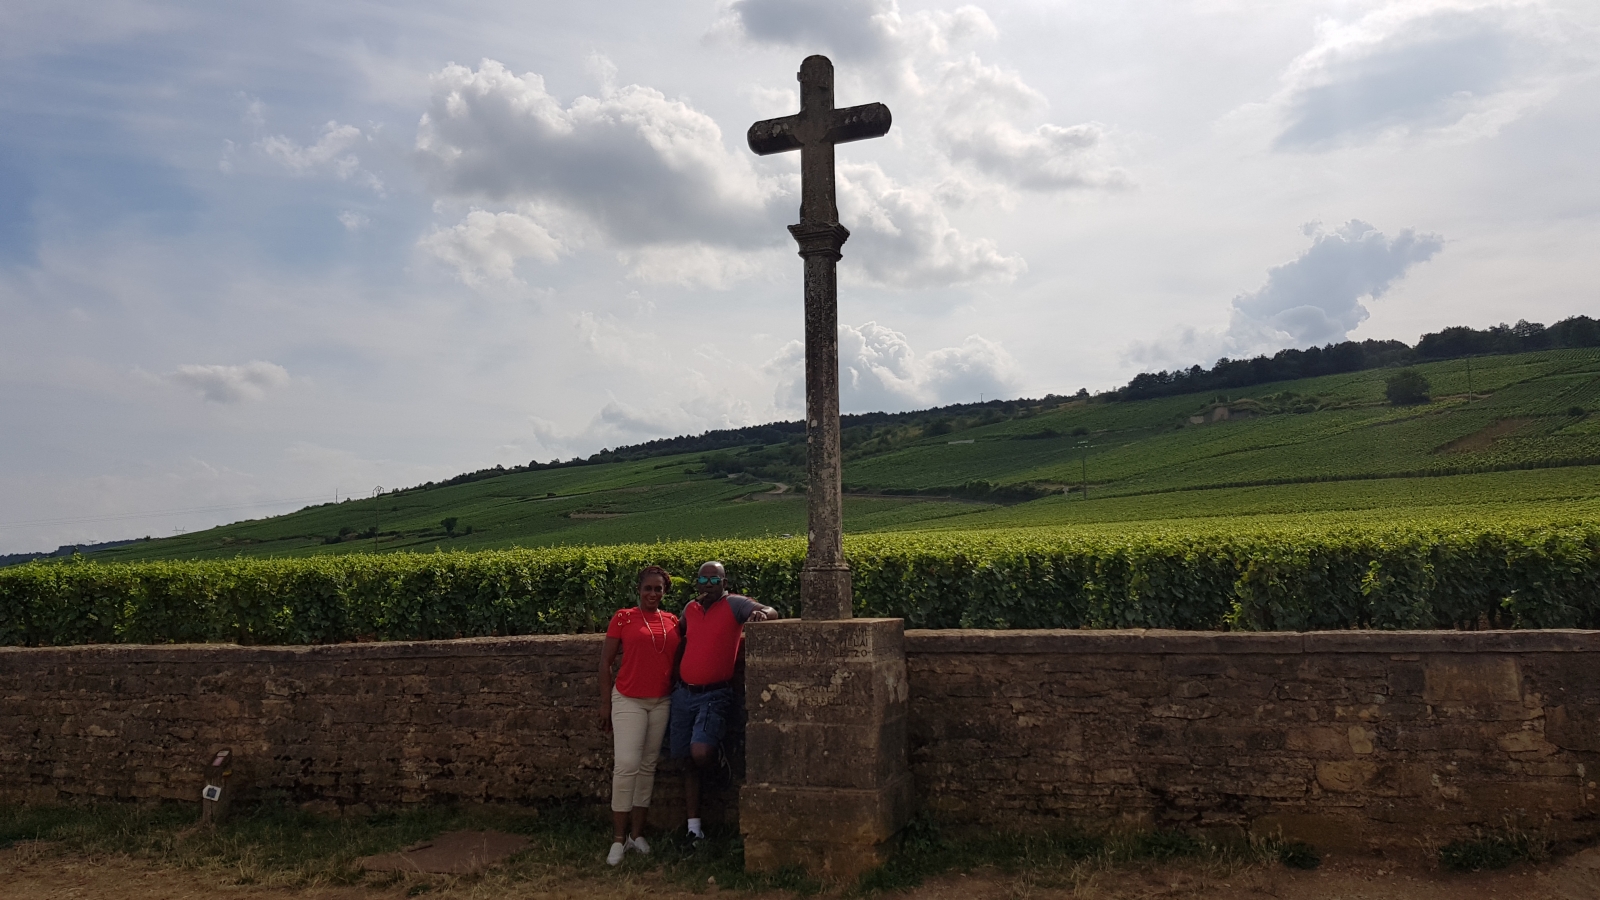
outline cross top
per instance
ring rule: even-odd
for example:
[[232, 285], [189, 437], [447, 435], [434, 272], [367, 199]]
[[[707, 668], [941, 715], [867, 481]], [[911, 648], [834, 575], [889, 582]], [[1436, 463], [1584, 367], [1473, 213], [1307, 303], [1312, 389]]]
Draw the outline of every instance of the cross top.
[[882, 103], [873, 103], [842, 109], [834, 109], [834, 80], [832, 63], [826, 56], [812, 55], [803, 61], [797, 77], [801, 86], [801, 111], [795, 115], [757, 122], [748, 130], [747, 139], [750, 149], [760, 156], [799, 149], [802, 157], [802, 203], [800, 213], [801, 225], [838, 225], [838, 215], [836, 203], [833, 148], [835, 144], [883, 136], [889, 131], [892, 119], [889, 109]]

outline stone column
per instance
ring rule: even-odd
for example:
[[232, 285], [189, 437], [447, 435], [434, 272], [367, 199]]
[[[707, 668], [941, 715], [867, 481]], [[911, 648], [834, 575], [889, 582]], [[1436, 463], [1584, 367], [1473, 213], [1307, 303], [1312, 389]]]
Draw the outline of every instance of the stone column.
[[852, 615], [851, 573], [842, 553], [842, 457], [839, 412], [839, 372], [837, 338], [837, 263], [850, 232], [840, 224], [802, 224], [789, 226], [805, 262], [805, 355], [806, 385], [808, 549], [801, 575], [802, 618], [809, 620], [849, 619]]
[[746, 869], [757, 873], [796, 864], [817, 875], [846, 881], [882, 863], [912, 811], [913, 793], [907, 758], [908, 693], [902, 619], [858, 619], [847, 621], [780, 621], [750, 624], [746, 629], [747, 752], [746, 781], [740, 796], [740, 825], [744, 836]]

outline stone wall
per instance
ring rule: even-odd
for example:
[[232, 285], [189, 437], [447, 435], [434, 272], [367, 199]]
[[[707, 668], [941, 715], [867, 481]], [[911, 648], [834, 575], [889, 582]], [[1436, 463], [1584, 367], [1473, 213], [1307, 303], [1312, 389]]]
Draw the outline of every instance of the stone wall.
[[1595, 779], [1600, 775], [1600, 632], [1347, 632], [1255, 634], [1144, 632], [909, 631], [906, 636], [911, 712], [910, 759], [920, 799], [943, 819], [975, 825], [1013, 826], [1031, 820], [1126, 821], [1165, 826], [1222, 826], [1282, 831], [1330, 846], [1414, 841], [1425, 833], [1440, 837], [1518, 822], [1570, 837], [1600, 835]]
[[[54, 801], [85, 797], [195, 800], [202, 786], [202, 764], [218, 747], [232, 748], [238, 798], [290, 800], [330, 811], [422, 802], [537, 802], [610, 796], [611, 737], [599, 728], [597, 676], [600, 634], [296, 647], [244, 647], [215, 645], [0, 648], [0, 801]], [[657, 788], [658, 810], [682, 808], [677, 767], [665, 765]], [[713, 793], [706, 802], [710, 819], [736, 808], [736, 798]]]
[[[918, 802], [952, 824], [1009, 827], [1064, 819], [1285, 830], [1327, 845], [1414, 840], [1421, 831], [1442, 835], [1512, 820], [1572, 836], [1600, 834], [1600, 632], [1221, 634], [1173, 632], [1043, 632], [910, 631], [906, 633], [909, 756]], [[52, 801], [84, 797], [196, 800], [203, 764], [217, 747], [233, 747], [242, 794], [348, 809], [430, 801], [533, 803], [608, 795], [611, 739], [595, 723], [598, 635], [277, 648], [219, 646], [0, 648], [0, 801]], [[658, 783], [657, 821], [671, 821], [682, 798], [669, 768]], [[707, 813], [732, 819], [737, 799], [730, 790]]]

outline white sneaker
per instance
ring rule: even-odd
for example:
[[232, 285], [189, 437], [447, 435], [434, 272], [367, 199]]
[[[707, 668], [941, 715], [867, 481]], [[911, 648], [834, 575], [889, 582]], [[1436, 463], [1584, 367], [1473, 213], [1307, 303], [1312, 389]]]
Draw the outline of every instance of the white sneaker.
[[620, 864], [624, 857], [626, 847], [623, 842], [614, 842], [610, 847], [606, 860], [607, 864], [613, 866]]
[[642, 836], [628, 839], [628, 849], [631, 849], [643, 855], [648, 856], [651, 852], [650, 847], [646, 839]]

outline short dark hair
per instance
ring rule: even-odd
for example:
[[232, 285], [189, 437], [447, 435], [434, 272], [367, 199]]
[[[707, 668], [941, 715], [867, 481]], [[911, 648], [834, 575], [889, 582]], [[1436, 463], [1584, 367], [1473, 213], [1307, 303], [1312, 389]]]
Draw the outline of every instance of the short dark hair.
[[669, 572], [662, 567], [657, 565], [649, 565], [640, 570], [636, 582], [636, 588], [642, 586], [645, 579], [651, 576], [659, 576], [663, 581], [664, 587], [670, 589], [672, 582], [672, 577]]

